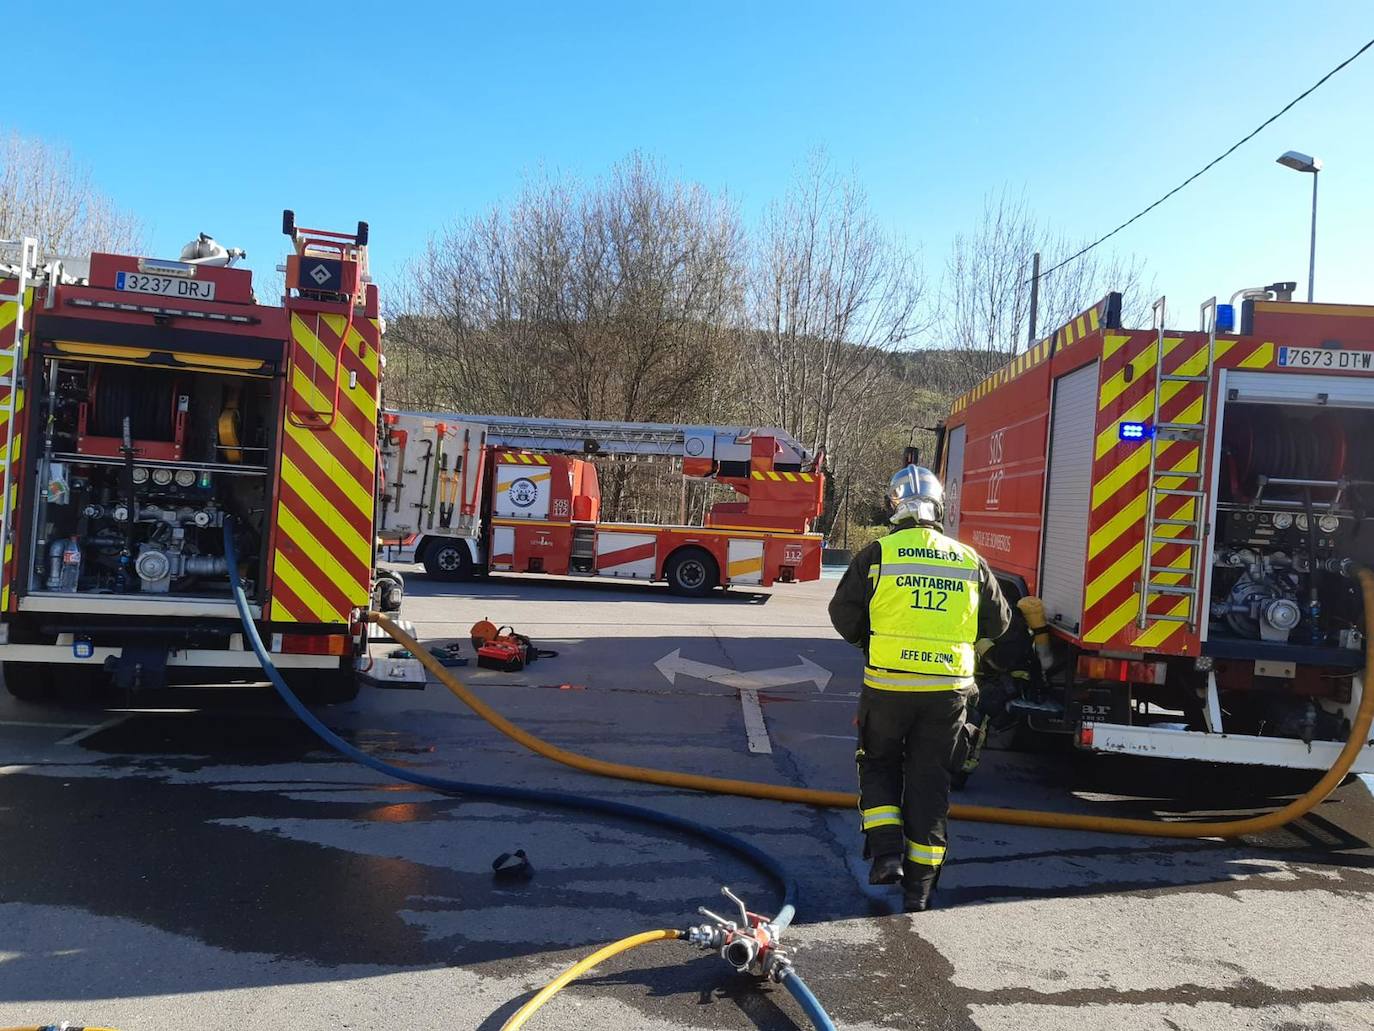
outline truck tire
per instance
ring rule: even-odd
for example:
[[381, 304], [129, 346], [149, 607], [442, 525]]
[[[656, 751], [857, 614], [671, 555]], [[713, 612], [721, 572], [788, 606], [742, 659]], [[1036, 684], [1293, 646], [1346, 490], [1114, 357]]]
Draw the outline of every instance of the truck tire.
[[339, 669], [282, 670], [282, 675], [287, 685], [300, 700], [309, 705], [337, 704], [353, 701], [359, 693], [359, 682], [354, 670], [350, 667]]
[[15, 698], [22, 701], [30, 701], [53, 700], [53, 678], [51, 665], [41, 663], [5, 661], [1, 665], [6, 689]]
[[672, 592], [679, 595], [691, 597], [704, 597], [719, 585], [719, 569], [716, 560], [704, 549], [690, 547], [677, 550], [670, 556], [665, 566], [665, 576]]
[[471, 579], [474, 571], [471, 557], [467, 544], [460, 540], [439, 539], [430, 543], [424, 552], [423, 565], [430, 578], [451, 582], [465, 581]]

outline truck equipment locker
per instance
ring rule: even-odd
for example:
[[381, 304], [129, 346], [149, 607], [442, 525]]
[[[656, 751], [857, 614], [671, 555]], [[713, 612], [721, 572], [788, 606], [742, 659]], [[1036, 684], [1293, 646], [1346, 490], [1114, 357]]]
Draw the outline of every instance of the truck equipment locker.
[[1075, 632], [1081, 622], [1090, 502], [1094, 411], [1098, 390], [1098, 365], [1095, 361], [1054, 381], [1046, 495], [1043, 554], [1039, 589], [1050, 620]]
[[[83, 260], [44, 258], [33, 240], [12, 260], [0, 260], [0, 402], [4, 560], [0, 600], [0, 660], [10, 692], [29, 698], [258, 680], [258, 663], [244, 641], [230, 587], [239, 581], [277, 664], [305, 697], [331, 701], [356, 694], [355, 663], [366, 648], [360, 614], [369, 607], [373, 578], [380, 328], [376, 289], [367, 279], [366, 224], [349, 234], [297, 228], [289, 211], [282, 223], [292, 242], [282, 303], [265, 305], [255, 296], [250, 271], [232, 266], [240, 255], [203, 236], [187, 245], [178, 261], [98, 252]], [[239, 564], [229, 569], [223, 533], [232, 521]]]

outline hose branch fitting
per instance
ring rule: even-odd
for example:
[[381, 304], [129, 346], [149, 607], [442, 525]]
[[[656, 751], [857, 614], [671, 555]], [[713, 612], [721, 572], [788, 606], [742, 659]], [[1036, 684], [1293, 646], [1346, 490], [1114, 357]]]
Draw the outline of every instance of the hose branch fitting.
[[721, 892], [738, 908], [739, 920], [729, 919], [704, 907], [699, 907], [699, 913], [711, 921], [687, 929], [686, 937], [689, 942], [707, 951], [715, 951], [739, 973], [749, 973], [780, 982], [791, 962], [779, 943], [780, 932], [774, 924], [761, 915], [750, 912], [744, 902], [727, 887], [722, 887]]

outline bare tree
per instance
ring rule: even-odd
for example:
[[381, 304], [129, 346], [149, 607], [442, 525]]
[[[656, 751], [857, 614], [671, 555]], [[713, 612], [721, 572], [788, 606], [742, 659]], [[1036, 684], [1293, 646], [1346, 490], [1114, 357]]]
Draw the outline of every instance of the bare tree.
[[[942, 332], [943, 342], [964, 355], [964, 387], [993, 371], [1027, 344], [1032, 258], [1037, 251], [1042, 254], [1042, 268], [1050, 268], [1082, 247], [1061, 234], [1053, 234], [1038, 222], [1022, 198], [1003, 192], [985, 197], [981, 223], [975, 232], [958, 234], [953, 241], [944, 279]], [[1125, 294], [1124, 320], [1128, 322], [1149, 310], [1144, 286], [1145, 264], [1137, 258], [1096, 249], [1040, 278], [1037, 336], [1042, 338], [1113, 290]]]
[[967, 354], [968, 380], [977, 380], [1000, 365], [1024, 337], [1029, 308], [1029, 292], [1025, 285], [1036, 246], [1036, 226], [1022, 199], [1009, 197], [1005, 191], [995, 197], [985, 197], [981, 224], [974, 233], [955, 235], [946, 268], [943, 295], [943, 342]]
[[[651, 161], [634, 154], [603, 179], [586, 185], [569, 180], [545, 179], [526, 188], [509, 210], [497, 210], [440, 234], [411, 270], [412, 294], [401, 302], [408, 318], [394, 320], [388, 343], [424, 376], [408, 378], [415, 403], [470, 410], [632, 421], [699, 420], [731, 345], [741, 289], [741, 233], [733, 206], [699, 186], [671, 180]], [[607, 511], [617, 512], [628, 475], [614, 466], [606, 472]]]
[[[844, 469], [862, 460], [894, 418], [893, 400], [901, 393], [898, 379], [888, 375], [887, 357], [925, 328], [924, 282], [916, 255], [882, 230], [869, 210], [864, 193], [853, 180], [837, 175], [824, 156], [817, 154], [794, 182], [786, 197], [767, 211], [751, 266], [746, 335], [753, 345], [752, 398], [758, 418], [828, 452], [830, 469], [844, 478]], [[844, 500], [832, 499], [832, 510]]]
[[[1038, 337], [1043, 338], [1112, 291], [1123, 294], [1122, 324], [1126, 326], [1149, 325], [1154, 279], [1148, 275], [1145, 261], [1135, 255], [1095, 248], [1086, 254], [1041, 278], [1039, 293]], [[1049, 269], [1082, 248], [1084, 242], [1069, 239], [1061, 235], [1042, 241], [1042, 268]]]
[[93, 251], [137, 251], [141, 231], [140, 223], [94, 186], [89, 169], [75, 160], [68, 151], [12, 131], [0, 136], [0, 239], [35, 235], [46, 253], [81, 256]]

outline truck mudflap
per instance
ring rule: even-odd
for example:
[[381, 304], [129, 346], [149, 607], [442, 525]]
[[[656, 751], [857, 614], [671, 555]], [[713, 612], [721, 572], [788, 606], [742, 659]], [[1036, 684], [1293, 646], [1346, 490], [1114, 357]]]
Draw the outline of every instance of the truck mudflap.
[[[1343, 746], [1343, 742], [1327, 741], [1304, 742], [1298, 739], [1209, 733], [1156, 726], [1133, 726], [1103, 723], [1088, 723], [1081, 726], [1079, 745], [1091, 751], [1177, 760], [1181, 759], [1244, 765], [1258, 765], [1324, 771], [1333, 766]], [[1374, 744], [1366, 744], [1351, 767], [1354, 773], [1374, 774]]]

